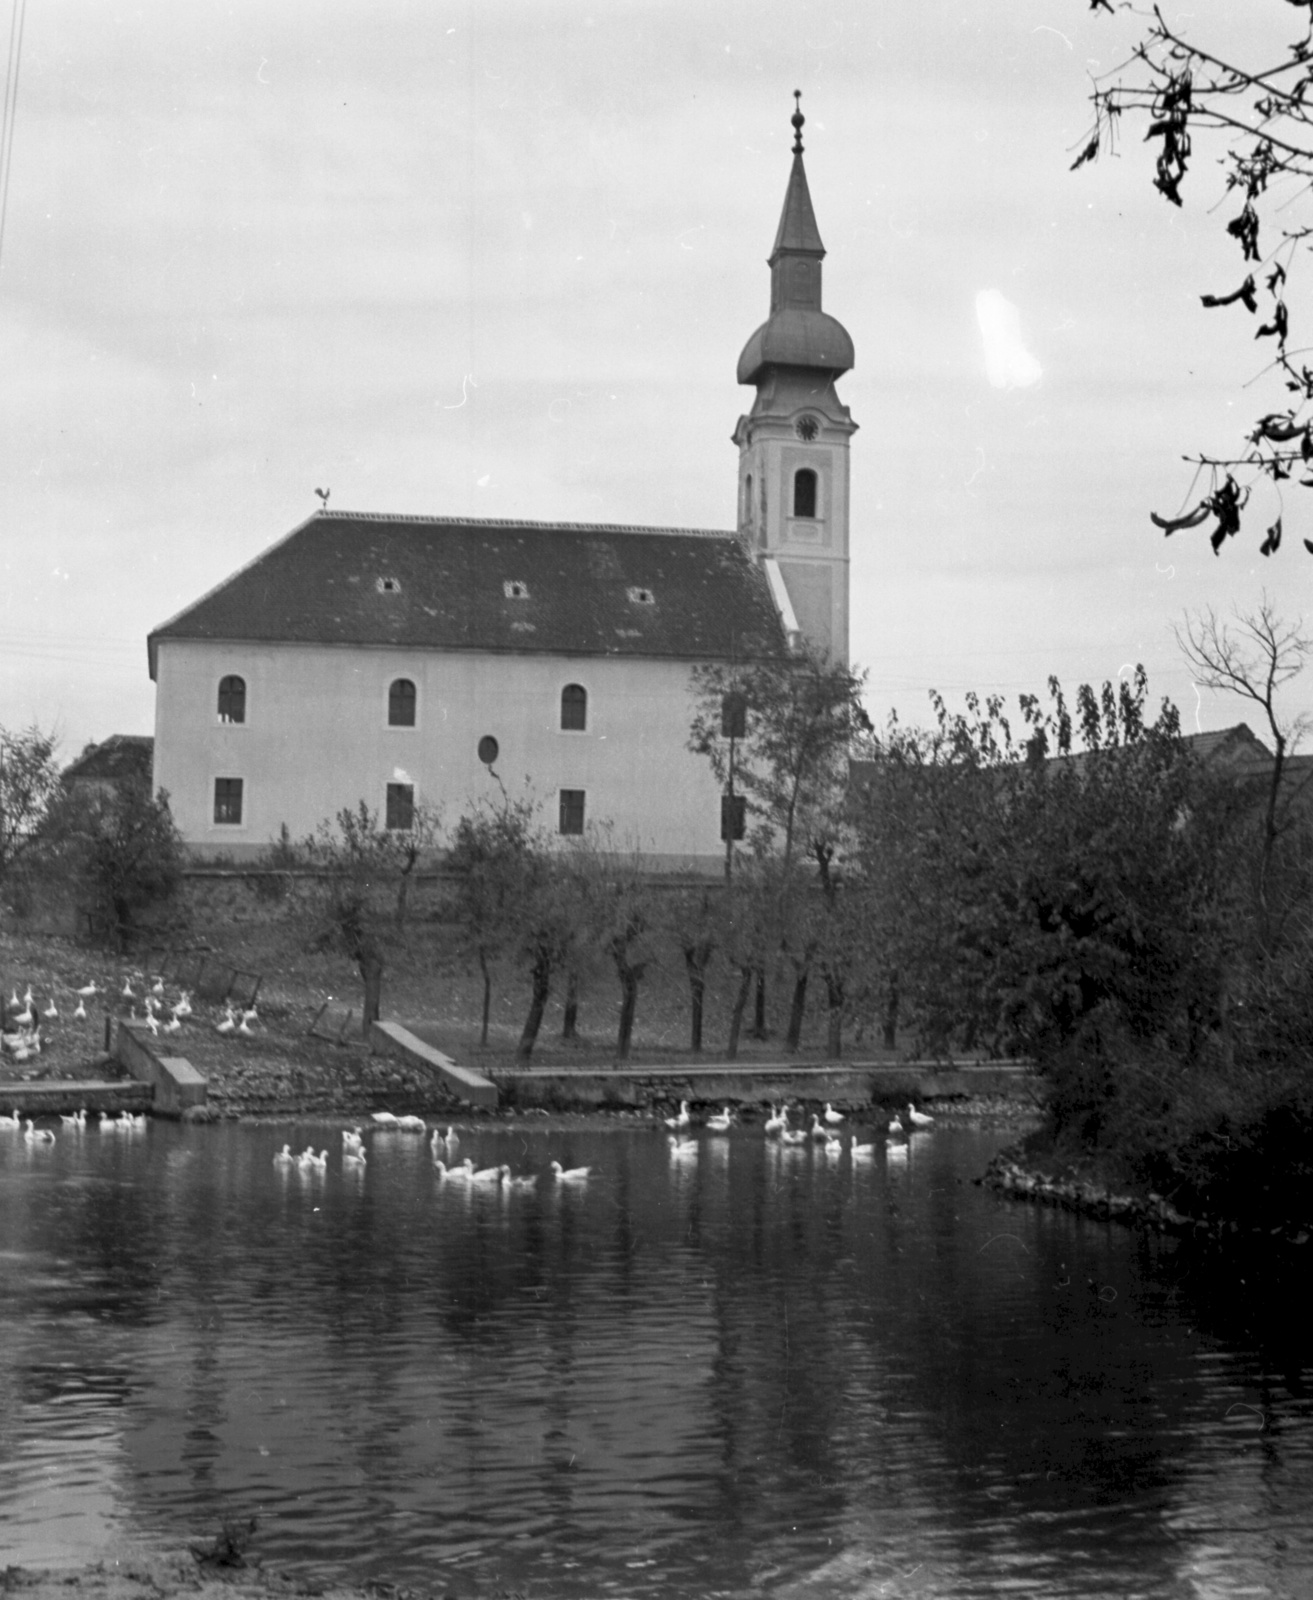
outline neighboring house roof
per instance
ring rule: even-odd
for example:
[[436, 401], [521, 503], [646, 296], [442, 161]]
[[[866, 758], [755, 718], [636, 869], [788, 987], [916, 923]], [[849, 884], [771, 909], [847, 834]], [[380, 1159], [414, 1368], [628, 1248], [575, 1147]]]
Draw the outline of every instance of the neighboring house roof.
[[321, 511], [149, 636], [151, 677], [155, 677], [157, 641], [169, 639], [313, 643], [434, 649], [701, 659], [751, 658], [784, 654], [787, 642], [765, 577], [733, 534], [600, 525], [500, 521]]
[[149, 784], [152, 774], [154, 739], [149, 736], [113, 735], [98, 744], [91, 744], [61, 773], [64, 784], [75, 784], [80, 782], [113, 783], [133, 779], [143, 779]]

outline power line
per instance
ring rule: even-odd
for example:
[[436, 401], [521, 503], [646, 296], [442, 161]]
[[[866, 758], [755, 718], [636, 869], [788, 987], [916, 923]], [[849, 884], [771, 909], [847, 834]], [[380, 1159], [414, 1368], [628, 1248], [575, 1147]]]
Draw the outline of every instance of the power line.
[[16, 116], [22, 44], [25, 21], [26, 0], [12, 0], [10, 33], [4, 97], [3, 116], [0, 120], [0, 265], [3, 260], [3, 250], [12, 164], [12, 154]]

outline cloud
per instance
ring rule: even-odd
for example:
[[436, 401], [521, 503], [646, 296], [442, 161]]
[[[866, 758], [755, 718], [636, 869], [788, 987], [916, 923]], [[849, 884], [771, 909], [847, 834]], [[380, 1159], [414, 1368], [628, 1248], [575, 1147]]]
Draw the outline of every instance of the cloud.
[[1042, 375], [1042, 367], [1026, 348], [1021, 334], [1019, 310], [996, 290], [984, 289], [976, 295], [976, 313], [981, 332], [987, 378], [993, 387], [1003, 389], [1032, 386]]

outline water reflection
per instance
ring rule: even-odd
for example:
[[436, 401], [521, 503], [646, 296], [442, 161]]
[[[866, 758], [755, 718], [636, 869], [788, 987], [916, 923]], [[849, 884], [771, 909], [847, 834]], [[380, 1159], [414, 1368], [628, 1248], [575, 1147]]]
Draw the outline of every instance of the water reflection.
[[[878, 1143], [870, 1158], [736, 1132], [674, 1157], [663, 1133], [466, 1131], [459, 1155], [540, 1178], [531, 1190], [442, 1182], [424, 1141], [398, 1133], [370, 1138], [366, 1169], [343, 1170], [335, 1129], [151, 1127], [147, 1134], [65, 1137], [38, 1158], [20, 1139], [0, 1141], [0, 1559], [85, 1559], [120, 1533], [167, 1545], [212, 1529], [224, 1514], [259, 1509], [265, 1557], [308, 1573], [434, 1586], [439, 1575], [548, 1596], [584, 1593], [993, 1596], [1005, 1588], [1054, 1597], [1306, 1594], [1313, 1586], [1308, 1338], [1290, 1311], [1301, 1283], [1278, 1261], [1206, 1266], [1171, 1243], [1000, 1201], [970, 1184], [997, 1141], [948, 1126]], [[330, 1148], [327, 1172], [274, 1166], [276, 1149]], [[550, 1159], [594, 1169], [578, 1188], [550, 1181]]]

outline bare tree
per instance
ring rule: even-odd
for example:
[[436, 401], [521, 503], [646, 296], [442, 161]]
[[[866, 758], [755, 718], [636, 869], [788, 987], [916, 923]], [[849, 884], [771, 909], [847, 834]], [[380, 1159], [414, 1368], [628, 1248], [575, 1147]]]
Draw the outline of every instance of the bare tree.
[[[1144, 122], [1144, 139], [1156, 148], [1153, 185], [1172, 205], [1183, 206], [1182, 188], [1191, 166], [1205, 159], [1207, 173], [1221, 173], [1223, 195], [1207, 194], [1207, 203], [1221, 207], [1223, 196], [1234, 195], [1239, 206], [1222, 209], [1223, 226], [1240, 251], [1243, 281], [1217, 286], [1200, 297], [1205, 308], [1240, 307], [1260, 320], [1254, 338], [1266, 342], [1267, 372], [1279, 385], [1280, 400], [1256, 419], [1242, 446], [1229, 456], [1192, 455], [1204, 486], [1195, 503], [1174, 517], [1152, 517], [1166, 534], [1212, 521], [1211, 541], [1215, 554], [1238, 529], [1253, 480], [1263, 475], [1278, 485], [1291, 478], [1313, 489], [1313, 368], [1291, 322], [1294, 278], [1313, 228], [1310, 182], [1313, 178], [1313, 4], [1308, 0], [1286, 0], [1272, 15], [1289, 18], [1298, 35], [1282, 48], [1266, 46], [1262, 27], [1232, 34], [1226, 45], [1200, 35], [1200, 24], [1187, 12], [1167, 20], [1157, 4], [1148, 13], [1102, 0], [1089, 0], [1090, 9], [1129, 20], [1134, 30], [1127, 59], [1095, 81], [1090, 95], [1095, 121], [1072, 167], [1114, 151], [1123, 121]], [[1281, 515], [1265, 531], [1260, 552], [1271, 556], [1282, 541]]]
[[1313, 650], [1313, 639], [1304, 633], [1302, 618], [1290, 623], [1280, 617], [1266, 594], [1254, 612], [1235, 611], [1233, 623], [1222, 621], [1211, 607], [1194, 616], [1187, 614], [1175, 631], [1177, 643], [1198, 684], [1246, 699], [1260, 709], [1273, 746], [1273, 760], [1265, 800], [1257, 888], [1261, 914], [1266, 922], [1273, 857], [1294, 794], [1286, 784], [1287, 762], [1312, 724], [1307, 714], [1288, 718], [1278, 703], [1279, 691], [1302, 671]]

